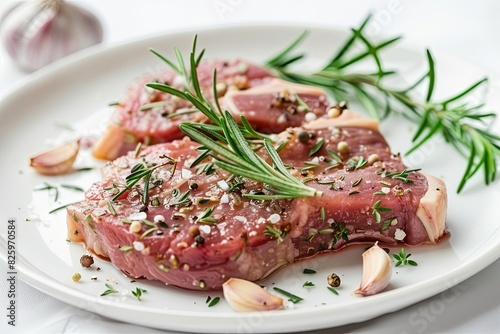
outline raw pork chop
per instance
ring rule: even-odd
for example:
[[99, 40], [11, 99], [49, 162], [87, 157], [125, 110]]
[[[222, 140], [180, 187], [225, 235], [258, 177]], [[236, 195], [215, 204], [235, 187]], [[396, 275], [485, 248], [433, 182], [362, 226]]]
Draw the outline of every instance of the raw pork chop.
[[[309, 185], [322, 191], [324, 196], [289, 200], [257, 201], [243, 197], [243, 193], [263, 191], [262, 184], [244, 178], [232, 177], [225, 171], [212, 167], [210, 157], [194, 168], [188, 167], [199, 154], [196, 148], [200, 145], [187, 138], [144, 148], [136, 156], [131, 152], [106, 165], [103, 171], [103, 180], [92, 185], [82, 202], [68, 207], [69, 239], [83, 243], [98, 255], [109, 258], [114, 265], [131, 277], [154, 280], [189, 289], [219, 289], [228, 278], [235, 277], [255, 281], [266, 277], [284, 265], [323, 252], [331, 252], [353, 243], [378, 241], [387, 245], [435, 243], [444, 234], [447, 202], [445, 184], [435, 177], [416, 171], [408, 172], [398, 155], [394, 155], [378, 130], [376, 122], [360, 118], [345, 110], [341, 116], [333, 119], [322, 119], [300, 128], [290, 128], [279, 136], [291, 140], [280, 152], [281, 159], [292, 167], [290, 171]], [[124, 186], [126, 178], [138, 163], [156, 167], [151, 175], [147, 203], [143, 203], [144, 178], [116, 200], [111, 200]], [[311, 150], [321, 138], [325, 143], [311, 156]], [[338, 163], [329, 150], [338, 153]], [[171, 159], [177, 162], [175, 171]]]
[[[205, 121], [206, 119], [201, 112], [187, 113], [173, 118], [173, 114], [185, 112], [193, 106], [189, 103], [171, 95], [147, 88], [145, 84], [154, 81], [167, 84], [183, 91], [184, 83], [182, 76], [171, 70], [147, 75], [134, 82], [129, 86], [120, 102], [115, 108], [108, 128], [95, 146], [93, 153], [95, 157], [101, 159], [112, 160], [134, 149], [137, 143], [153, 144], [167, 142], [182, 138], [183, 134], [177, 126], [184, 121]], [[231, 61], [213, 60], [202, 62], [197, 69], [200, 85], [206, 96], [212, 99], [212, 77], [213, 69], [217, 68], [218, 85], [217, 90], [219, 97], [223, 96], [227, 91], [238, 90], [243, 90], [259, 85], [268, 81], [274, 76], [264, 68], [241, 60], [236, 59]]]

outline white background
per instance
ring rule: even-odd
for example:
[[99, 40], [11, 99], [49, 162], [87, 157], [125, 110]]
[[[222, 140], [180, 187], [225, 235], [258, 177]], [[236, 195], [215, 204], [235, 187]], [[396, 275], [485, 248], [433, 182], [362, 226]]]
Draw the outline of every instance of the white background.
[[[477, 64], [492, 73], [500, 73], [500, 2], [492, 0], [476, 1], [461, 1], [443, 0], [439, 1], [381, 0], [372, 1], [284, 0], [186, 0], [182, 1], [152, 0], [131, 1], [117, 0], [90, 0], [79, 3], [99, 16], [105, 28], [105, 43], [110, 45], [160, 32], [197, 26], [201, 30], [206, 26], [251, 22], [275, 22], [324, 25], [348, 28], [357, 25], [370, 12], [374, 14], [376, 25], [372, 33], [384, 36], [404, 35], [406, 40], [414, 44], [455, 55]], [[362, 323], [314, 333], [356, 332], [371, 333], [500, 333], [500, 293], [498, 288], [500, 273], [500, 259], [483, 271], [453, 288], [434, 297], [395, 313]], [[6, 327], [7, 320], [1, 315], [0, 332], [39, 333], [159, 333], [158, 331], [115, 322], [69, 306], [43, 294], [18, 281], [18, 328]], [[27, 75], [16, 69], [2, 47], [0, 50], [0, 96], [6, 94]], [[0, 302], [6, 298], [6, 280], [1, 279]], [[12, 1], [2, 0], [0, 4], [0, 10], [8, 6]], [[2, 271], [7, 271], [2, 262]]]

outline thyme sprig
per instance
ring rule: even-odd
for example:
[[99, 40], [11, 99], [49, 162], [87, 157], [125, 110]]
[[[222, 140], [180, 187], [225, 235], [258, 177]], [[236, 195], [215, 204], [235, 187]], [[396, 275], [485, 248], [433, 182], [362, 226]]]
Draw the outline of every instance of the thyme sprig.
[[[282, 78], [289, 81], [323, 87], [333, 95], [338, 102], [356, 98], [373, 118], [382, 119], [390, 115], [394, 111], [399, 111], [419, 125], [413, 137], [413, 147], [405, 154], [411, 154], [432, 138], [439, 134], [462, 155], [467, 158], [467, 164], [456, 192], [461, 192], [467, 182], [482, 169], [486, 186], [495, 180], [497, 169], [497, 160], [500, 156], [500, 134], [493, 132], [490, 128], [495, 118], [495, 113], [482, 111], [483, 104], [471, 104], [468, 100], [473, 92], [488, 81], [485, 77], [447, 99], [439, 100], [433, 99], [436, 79], [436, 72], [434, 60], [430, 51], [426, 51], [428, 69], [420, 78], [406, 88], [396, 89], [386, 84], [385, 78], [398, 72], [383, 68], [380, 52], [398, 41], [400, 37], [389, 39], [376, 44], [367, 37], [364, 30], [371, 18], [369, 15], [359, 28], [352, 29], [352, 34], [331, 58], [323, 68], [311, 74], [297, 73], [289, 69], [289, 65], [293, 64], [305, 58], [305, 54], [297, 51], [297, 46], [307, 37], [307, 32], [303, 33], [281, 52], [267, 61], [266, 65]], [[375, 72], [362, 72], [356, 69], [357, 64], [370, 59], [375, 65]], [[423, 98], [419, 98], [418, 92], [423, 89], [425, 93]], [[359, 45], [365, 50], [359, 52]]]
[[409, 260], [410, 255], [411, 256], [410, 252], [409, 254], [406, 254], [406, 252], [404, 248], [401, 248], [400, 252], [398, 254], [394, 254], [392, 255], [397, 262], [396, 262], [395, 266], [397, 267], [403, 265], [407, 265], [416, 266], [418, 265], [416, 261], [412, 260]]
[[[153, 52], [184, 77], [186, 84], [184, 92], [166, 84], [156, 83], [148, 83], [147, 86], [173, 95], [190, 102], [206, 116], [210, 119], [213, 125], [185, 122], [180, 124], [181, 130], [204, 147], [203, 156], [209, 154], [214, 160], [215, 165], [235, 175], [263, 183], [265, 188], [271, 195], [244, 193], [243, 196], [254, 199], [265, 200], [283, 198], [292, 198], [314, 196], [321, 196], [322, 192], [307, 186], [290, 174], [275, 149], [268, 136], [257, 133], [244, 117], [240, 117], [241, 127], [227, 110], [222, 110], [217, 99], [215, 98], [215, 107], [202, 93], [198, 79], [196, 67], [202, 56], [196, 54], [196, 47], [197, 37], [195, 37], [189, 61], [191, 70], [186, 69], [185, 63], [179, 50], [174, 49], [177, 59], [177, 65], [159, 54], [155, 51]], [[271, 159], [272, 165], [268, 163], [255, 152], [248, 139], [258, 139]], [[213, 79], [213, 95], [217, 96], [216, 92], [217, 72], [214, 68]], [[211, 153], [206, 153], [207, 149]]]
[[381, 216], [380, 212], [390, 212], [391, 210], [391, 208], [383, 207], [380, 206], [382, 201], [378, 199], [377, 203], [376, 201], [372, 207], [372, 214], [373, 214], [375, 218], [377, 223], [380, 223], [381, 221]]

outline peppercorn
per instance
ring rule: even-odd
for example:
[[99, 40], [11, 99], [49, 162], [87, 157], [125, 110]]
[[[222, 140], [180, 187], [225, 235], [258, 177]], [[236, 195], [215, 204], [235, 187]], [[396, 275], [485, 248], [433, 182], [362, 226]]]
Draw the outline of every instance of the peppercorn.
[[349, 147], [347, 142], [343, 141], [342, 141], [337, 144], [337, 149], [341, 154], [345, 154], [349, 152]]
[[341, 283], [341, 279], [340, 278], [337, 274], [333, 273], [332, 274], [328, 276], [327, 280], [329, 285], [332, 287], [339, 287]]
[[310, 137], [309, 133], [306, 131], [302, 131], [298, 134], [298, 138], [299, 142], [303, 143], [307, 143], [305, 142], [309, 141]]
[[82, 267], [89, 268], [94, 262], [94, 260], [92, 256], [90, 255], [86, 255], [85, 253], [80, 259], [80, 263]]
[[196, 244], [200, 244], [200, 245], [204, 244], [205, 240], [204, 239], [201, 235], [197, 235], [197, 237], [196, 235], [194, 239], [196, 243]]
[[76, 282], [80, 281], [81, 277], [81, 274], [80, 273], [76, 273], [72, 276], [72, 280], [75, 282]]

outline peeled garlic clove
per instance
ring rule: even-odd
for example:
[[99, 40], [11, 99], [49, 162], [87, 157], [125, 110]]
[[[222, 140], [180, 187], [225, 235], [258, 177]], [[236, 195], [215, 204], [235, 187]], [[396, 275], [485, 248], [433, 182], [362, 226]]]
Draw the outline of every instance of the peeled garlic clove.
[[231, 278], [222, 285], [224, 297], [231, 307], [238, 311], [265, 311], [282, 309], [284, 306], [284, 300], [271, 294], [255, 283], [246, 280], [235, 278]]
[[66, 173], [71, 170], [79, 149], [79, 140], [78, 140], [44, 151], [30, 158], [30, 166], [34, 168], [40, 173], [46, 175], [58, 175]]
[[362, 280], [359, 288], [353, 293], [356, 295], [366, 296], [375, 294], [386, 288], [390, 281], [392, 272], [392, 263], [388, 254], [381, 248], [376, 244], [363, 253], [363, 269]]
[[3, 14], [0, 23], [0, 39], [15, 64], [23, 70], [32, 71], [42, 67], [62, 57], [79, 50], [101, 42], [103, 37], [102, 26], [95, 16], [83, 8], [67, 3], [62, 0], [38, 0], [36, 1], [23, 1], [10, 8]]

